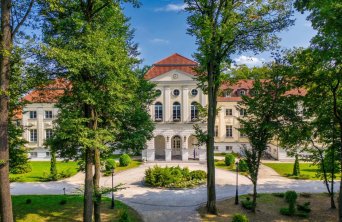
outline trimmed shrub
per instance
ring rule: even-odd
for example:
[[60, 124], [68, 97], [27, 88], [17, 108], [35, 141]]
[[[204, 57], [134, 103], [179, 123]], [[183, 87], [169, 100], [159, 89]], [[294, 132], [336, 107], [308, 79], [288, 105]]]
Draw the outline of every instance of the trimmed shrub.
[[128, 166], [132, 161], [129, 155], [128, 154], [124, 154], [122, 155], [121, 155], [119, 159], [120, 165], [121, 167]]
[[105, 171], [111, 171], [111, 170], [116, 168], [116, 161], [113, 159], [107, 159], [105, 163]]
[[242, 214], [234, 214], [232, 221], [233, 222], [249, 222], [249, 221], [246, 215]]
[[63, 199], [65, 200], [61, 200], [60, 203], [60, 205], [65, 205], [67, 202], [67, 200]]
[[300, 168], [299, 163], [298, 154], [295, 155], [295, 160], [293, 170], [292, 176], [299, 176], [300, 174]]
[[206, 172], [200, 170], [192, 171], [191, 173], [187, 167], [183, 168], [178, 167], [163, 167], [155, 166], [152, 168], [148, 168], [145, 172], [145, 183], [151, 186], [156, 187], [179, 188], [193, 187], [200, 184], [204, 183], [206, 176]]
[[297, 193], [294, 191], [287, 191], [285, 194], [285, 199], [289, 206], [288, 208], [282, 208], [280, 209], [280, 213], [284, 215], [288, 215], [291, 216], [295, 214], [296, 208], [295, 210], [295, 205], [297, 198]]
[[235, 163], [235, 156], [232, 154], [226, 154], [225, 157], [225, 164], [226, 166], [230, 166]]
[[246, 160], [243, 160], [243, 159], [239, 161], [238, 167], [240, 172], [247, 172], [248, 170], [248, 166]]
[[26, 204], [31, 204], [32, 202], [32, 200], [31, 199], [27, 199], [26, 202]]

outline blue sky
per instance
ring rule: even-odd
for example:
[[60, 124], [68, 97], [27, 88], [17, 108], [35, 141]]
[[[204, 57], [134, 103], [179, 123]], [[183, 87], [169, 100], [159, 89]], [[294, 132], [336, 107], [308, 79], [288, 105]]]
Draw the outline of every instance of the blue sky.
[[[135, 30], [135, 42], [139, 44], [140, 57], [143, 59], [143, 65], [151, 65], [155, 62], [160, 60], [176, 52], [192, 59], [192, 55], [196, 50], [195, 39], [186, 33], [187, 25], [186, 19], [187, 15], [182, 9], [185, 7], [182, 0], [141, 0], [142, 4], [141, 8], [134, 8], [129, 5], [124, 5], [124, 10], [126, 15], [131, 18], [131, 25]], [[306, 16], [299, 13], [295, 13], [296, 20], [295, 25], [278, 34], [281, 38], [280, 47], [285, 48], [299, 47], [301, 46], [305, 47], [309, 45], [310, 40], [315, 33], [311, 26], [310, 22], [306, 20]], [[238, 64], [244, 63], [250, 66], [261, 65], [263, 61], [270, 61], [270, 52], [265, 52], [258, 55], [247, 52], [240, 55], [234, 55], [233, 57]]]

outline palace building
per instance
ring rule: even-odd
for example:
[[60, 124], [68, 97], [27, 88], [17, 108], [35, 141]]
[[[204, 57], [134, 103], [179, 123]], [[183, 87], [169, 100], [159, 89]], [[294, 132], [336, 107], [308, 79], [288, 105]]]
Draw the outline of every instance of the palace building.
[[[199, 115], [198, 104], [204, 107], [207, 105], [207, 97], [198, 86], [194, 69], [197, 65], [196, 62], [178, 54], [174, 54], [156, 63], [149, 69], [145, 75], [145, 79], [156, 84], [156, 90], [158, 95], [154, 102], [149, 106], [149, 112], [153, 121], [155, 122], [155, 128], [152, 139], [148, 141], [142, 153], [142, 159], [148, 161], [171, 161], [175, 160], [182, 161], [195, 160], [204, 161], [206, 158], [206, 149], [205, 144], [199, 144], [195, 136], [195, 132], [194, 125], [196, 124], [205, 131], [207, 126], [205, 121], [200, 121]], [[52, 135], [53, 121], [58, 114], [58, 110], [55, 106], [58, 98], [69, 84], [64, 81], [56, 80], [55, 83], [49, 85], [41, 89], [34, 90], [23, 98], [30, 103], [24, 107], [21, 118], [23, 126], [25, 130], [23, 136], [28, 142], [27, 147], [30, 148], [30, 158], [49, 158], [50, 154], [44, 145], [44, 140]], [[246, 114], [244, 109], [238, 109], [238, 103], [242, 101], [241, 96], [249, 93], [253, 83], [251, 80], [242, 80], [232, 86], [224, 85], [220, 88], [223, 92], [222, 96], [218, 97], [218, 102], [217, 106], [219, 110], [216, 120], [215, 129], [215, 152], [219, 153], [228, 152], [240, 153], [243, 146], [248, 146], [248, 139], [237, 130], [242, 127], [239, 123], [238, 118]], [[270, 144], [267, 151], [269, 155], [276, 159], [288, 159], [286, 152], [275, 144]]]

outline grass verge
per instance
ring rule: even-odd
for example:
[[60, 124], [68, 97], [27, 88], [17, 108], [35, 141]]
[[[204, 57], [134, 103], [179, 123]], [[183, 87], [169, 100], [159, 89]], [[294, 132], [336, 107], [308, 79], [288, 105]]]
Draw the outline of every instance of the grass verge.
[[[258, 222], [284, 221], [289, 222], [297, 222], [318, 221], [331, 222], [338, 221], [338, 213], [337, 209], [334, 210], [330, 209], [330, 199], [327, 194], [320, 193], [322, 194], [312, 194], [308, 197], [299, 196], [296, 203], [302, 204], [305, 202], [310, 202], [311, 210], [308, 218], [292, 217], [281, 215], [279, 212], [281, 207], [288, 207], [288, 205], [283, 198], [275, 196], [271, 194], [259, 194], [257, 201], [257, 209], [255, 214], [246, 209], [242, 208], [241, 204], [237, 205], [234, 204], [234, 198], [229, 199], [217, 202], [217, 206], [219, 215], [207, 215], [205, 205], [198, 209], [203, 221], [205, 222], [209, 221], [214, 222], [227, 222], [232, 221], [233, 215], [237, 213], [244, 214], [248, 217], [249, 221]], [[246, 199], [244, 198], [248, 195], [240, 196], [240, 201]]]
[[[71, 222], [82, 221], [83, 207], [83, 196], [73, 195], [22, 195], [20, 196], [12, 196], [14, 216], [16, 222], [46, 222], [50, 221]], [[110, 209], [110, 204], [111, 202], [109, 198], [103, 198], [102, 203], [102, 221], [108, 221], [115, 222], [119, 220], [123, 212], [127, 212], [131, 221], [141, 222], [143, 220], [136, 211], [119, 201], [115, 201], [116, 209]], [[65, 201], [65, 204], [61, 203]]]
[[[15, 180], [19, 182], [39, 182], [43, 181], [50, 172], [50, 161], [31, 161], [29, 164], [31, 165], [32, 171], [27, 173], [21, 174], [10, 174], [10, 178], [13, 182]], [[64, 162], [58, 161], [57, 164], [57, 169], [59, 173], [63, 171], [69, 171], [71, 176], [76, 175], [78, 166], [76, 162], [68, 161], [70, 162]]]

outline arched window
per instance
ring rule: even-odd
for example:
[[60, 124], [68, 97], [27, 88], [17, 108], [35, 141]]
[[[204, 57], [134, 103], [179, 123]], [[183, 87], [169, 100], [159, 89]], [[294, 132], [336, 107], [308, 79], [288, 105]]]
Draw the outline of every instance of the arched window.
[[173, 102], [173, 121], [180, 121], [181, 119], [181, 106], [179, 102], [175, 102], [174, 104]]
[[158, 101], [155, 105], [155, 121], [162, 121], [163, 119], [163, 107], [161, 103], [159, 102]]
[[198, 109], [197, 104], [196, 102], [192, 102], [191, 105], [191, 121], [197, 121], [198, 119]]

